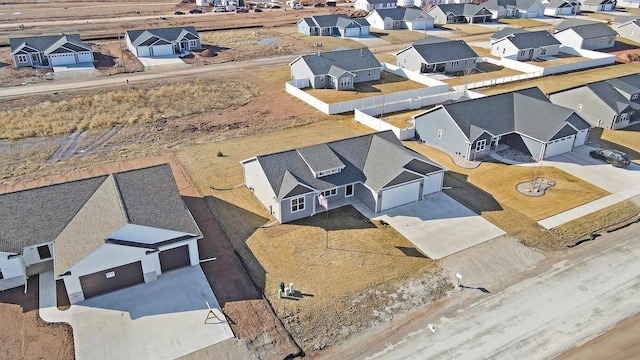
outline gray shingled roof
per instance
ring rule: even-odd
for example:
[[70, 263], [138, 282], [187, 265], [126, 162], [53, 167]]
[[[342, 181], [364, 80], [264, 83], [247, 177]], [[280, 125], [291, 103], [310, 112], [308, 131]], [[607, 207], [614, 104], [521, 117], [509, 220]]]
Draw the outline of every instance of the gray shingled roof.
[[640, 23], [640, 17], [636, 16], [621, 16], [617, 17], [613, 20], [612, 21], [613, 24], [620, 24], [618, 25], [624, 24], [630, 22], [634, 22], [638, 24]]
[[547, 8], [559, 8], [569, 6], [569, 7], [573, 7], [573, 4], [570, 2], [566, 0], [550, 0], [548, 3], [544, 4]]
[[366, 1], [370, 4], [375, 4], [392, 3], [397, 3], [397, 0], [368, 0]]
[[25, 46], [47, 54], [52, 52], [63, 46], [64, 46], [74, 51], [92, 51], [91, 46], [83, 43], [78, 34], [63, 34], [59, 35], [30, 37], [16, 38], [10, 38], [10, 46], [12, 55], [16, 54], [25, 47]]
[[576, 32], [580, 37], [585, 38], [593, 38], [607, 36], [616, 36], [617, 32], [612, 29], [604, 23], [597, 22], [593, 22], [577, 19], [568, 19], [559, 24], [555, 29], [556, 33], [570, 29]]
[[606, 81], [614, 87], [626, 92], [630, 94], [640, 93], [640, 74], [633, 74], [629, 75], [620, 77], [607, 80]]
[[561, 43], [552, 35], [548, 32], [544, 30], [539, 31], [514, 33], [508, 36], [510, 42], [514, 44], [518, 49], [522, 49], [537, 48], [545, 46], [560, 45]]
[[140, 46], [144, 44], [149, 45], [160, 39], [170, 42], [175, 41], [184, 37], [191, 40], [199, 38], [195, 27], [191, 26], [185, 27], [161, 28], [154, 29], [134, 30], [128, 30], [126, 33], [133, 46]]
[[528, 32], [527, 30], [519, 28], [506, 27], [494, 33], [490, 38], [493, 39], [501, 39], [509, 35], [515, 34], [518, 33], [523, 33]]
[[327, 144], [319, 144], [297, 149], [298, 153], [313, 171], [318, 172], [338, 168], [343, 168], [345, 165], [329, 147]]
[[[105, 239], [112, 233], [111, 229], [121, 223], [120, 215], [111, 205], [106, 209], [105, 204], [113, 204], [115, 196], [122, 205], [122, 213], [128, 223], [182, 232], [199, 236], [200, 231], [185, 207], [179, 193], [169, 165], [165, 164], [146, 168], [117, 173], [110, 176], [102, 176], [59, 184], [4, 194], [0, 194], [0, 234], [0, 251], [19, 253], [23, 247], [54, 241], [62, 235], [62, 248], [76, 249], [71, 252], [62, 252], [61, 266], [66, 266], [69, 259], [79, 259], [94, 247], [96, 239]], [[111, 189], [118, 187], [115, 195]], [[57, 246], [53, 256], [58, 256]], [[113, 186], [109, 185], [108, 181], [113, 181]]]
[[366, 19], [361, 17], [359, 18], [351, 18], [344, 14], [333, 14], [331, 15], [319, 15], [301, 19], [300, 21], [306, 22], [308, 26], [313, 27], [319, 27], [324, 28], [333, 27], [342, 28], [359, 26], [362, 27], [366, 27], [371, 26]]
[[[315, 178], [311, 170], [297, 150], [290, 150], [277, 153], [258, 156], [256, 158], [260, 164], [274, 192], [282, 200], [299, 183], [316, 190], [320, 191], [352, 183], [361, 182], [375, 190], [379, 190], [408, 170], [418, 169], [426, 173], [430, 173], [444, 169], [423, 156], [404, 147], [391, 131], [386, 131], [330, 142], [325, 144], [345, 166], [343, 170], [336, 174]], [[307, 151], [318, 149], [325, 151], [326, 147], [307, 147]]]
[[488, 0], [484, 5], [489, 9], [498, 9], [498, 5], [506, 8], [508, 7], [514, 7], [520, 9], [529, 9], [535, 2], [535, 0]]
[[310, 55], [304, 55], [293, 61], [304, 61], [310, 69], [314, 75], [323, 75], [328, 74], [331, 70], [332, 66], [352, 72], [362, 70], [380, 68], [382, 67], [379, 61], [373, 55], [368, 48], [361, 48], [359, 49], [351, 49], [336, 51], [326, 52]]
[[[484, 97], [445, 105], [442, 106], [460, 128], [468, 139], [473, 140], [486, 131], [493, 135], [501, 135], [516, 132], [526, 135], [541, 141], [548, 141], [567, 124], [567, 119], [575, 114], [573, 110], [553, 104], [546, 97], [539, 89], [534, 87], [513, 92]], [[580, 123], [573, 116], [570, 121]], [[589, 126], [584, 120], [580, 119], [585, 123], [581, 126]]]
[[372, 12], [378, 13], [383, 20], [388, 17], [394, 20], [399, 21], [413, 21], [417, 18], [422, 15], [428, 19], [433, 18], [421, 9], [400, 7], [401, 8], [383, 9], [377, 9]]
[[479, 13], [483, 8], [487, 10], [486, 6], [467, 3], [463, 4], [438, 4], [434, 6], [440, 8], [445, 14], [450, 13], [460, 16], [460, 15], [469, 16], [473, 16]]
[[[423, 59], [426, 63], [431, 64], [465, 59], [476, 58], [479, 56], [462, 40], [452, 40], [440, 41], [440, 39], [436, 39], [431, 42], [428, 40], [433, 36], [429, 36], [416, 45], [415, 42], [412, 46]], [[411, 46], [399, 52], [397, 55], [411, 48]]]
[[624, 111], [629, 105], [629, 101], [621, 94], [617, 91], [615, 89], [611, 84], [606, 81], [601, 81], [584, 85], [599, 98], [611, 109], [618, 114]]

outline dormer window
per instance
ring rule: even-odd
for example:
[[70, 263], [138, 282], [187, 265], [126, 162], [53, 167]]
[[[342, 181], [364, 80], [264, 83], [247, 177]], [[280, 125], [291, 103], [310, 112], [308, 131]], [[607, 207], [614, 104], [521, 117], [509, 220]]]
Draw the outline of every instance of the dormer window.
[[633, 94], [631, 97], [632, 100], [636, 100], [638, 98], [638, 94]]

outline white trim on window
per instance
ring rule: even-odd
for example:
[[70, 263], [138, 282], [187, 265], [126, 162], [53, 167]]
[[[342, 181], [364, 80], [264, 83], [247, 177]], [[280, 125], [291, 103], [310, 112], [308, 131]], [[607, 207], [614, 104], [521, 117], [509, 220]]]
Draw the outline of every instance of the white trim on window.
[[24, 55], [20, 54], [22, 55], [17, 55], [17, 60], [19, 63], [23, 63], [28, 62], [28, 58], [27, 55]]
[[486, 148], [486, 143], [487, 143], [486, 139], [481, 139], [483, 140], [478, 140], [476, 143], [476, 147], [475, 151], [478, 152], [484, 151]]
[[438, 139], [442, 139], [442, 131], [443, 130], [439, 129], [437, 131], [437, 137]]
[[[354, 196], [354, 184], [350, 184], [345, 186], [345, 197], [349, 197]], [[349, 190], [350, 188], [350, 192]]]
[[301, 211], [305, 209], [305, 197], [303, 196], [299, 196], [301, 197], [291, 198], [291, 213]]
[[333, 196], [335, 196], [337, 193], [337, 188], [333, 188], [333, 189], [326, 190], [321, 192], [322, 195], [326, 198]]

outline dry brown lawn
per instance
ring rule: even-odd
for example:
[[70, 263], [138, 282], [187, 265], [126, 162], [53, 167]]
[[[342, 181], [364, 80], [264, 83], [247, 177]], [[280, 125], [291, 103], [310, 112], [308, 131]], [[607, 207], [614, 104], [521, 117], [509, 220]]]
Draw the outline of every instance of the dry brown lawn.
[[[412, 282], [419, 289], [435, 287], [441, 291], [446, 288], [434, 262], [420, 254], [411, 243], [390, 227], [371, 223], [350, 206], [330, 211], [327, 218], [325, 214], [283, 225], [261, 228], [274, 220], [249, 190], [242, 186], [243, 176], [240, 161], [253, 156], [371, 132], [347, 118], [339, 118], [292, 129], [262, 134], [258, 136], [189, 147], [177, 152], [177, 157], [187, 173], [205, 197], [210, 208], [250, 270], [251, 275], [269, 298], [279, 316], [305, 350], [318, 349], [329, 345], [378, 320], [384, 320], [373, 315], [374, 309], [385, 315], [385, 308], [396, 303], [395, 296], [406, 294], [414, 305], [429, 301], [431, 296], [412, 297], [411, 290], [397, 288], [396, 282]], [[277, 299], [277, 291], [279, 282], [293, 283], [300, 292], [290, 299]], [[225, 154], [222, 158], [213, 155], [219, 150]], [[324, 131], [328, 125], [335, 131]]]
[[524, 28], [529, 27], [536, 27], [549, 25], [547, 23], [540, 21], [531, 19], [517, 18], [515, 19], [499, 19], [498, 22]]
[[442, 25], [442, 29], [443, 28], [454, 31], [461, 35], [473, 35], [486, 34], [495, 32], [495, 29], [480, 26], [476, 25], [464, 24], [448, 24], [446, 25]]
[[133, 90], [126, 90], [124, 86], [119, 90], [107, 90], [89, 95], [66, 96], [59, 98], [54, 95], [43, 96], [43, 101], [38, 104], [25, 105], [18, 101], [6, 101], [0, 111], [0, 139], [9, 139], [13, 140], [31, 137], [47, 137], [63, 135], [98, 127], [108, 127], [125, 124], [142, 124], [169, 118], [175, 118], [243, 105], [249, 102], [259, 94], [258, 88], [252, 83], [231, 78], [202, 78], [188, 82], [156, 84]]
[[[450, 169], [445, 178], [445, 185], [453, 187], [445, 192], [521, 241], [526, 245], [544, 249], [557, 249], [563, 246], [568, 240], [564, 237], [581, 236], [581, 234], [564, 233], [562, 238], [541, 228], [536, 222], [540, 220], [602, 197], [609, 193], [560, 170], [553, 167], [533, 167], [511, 166], [497, 163], [485, 162], [475, 169], [464, 169], [455, 165], [447, 154], [432, 147], [414, 142], [406, 142], [407, 146], [440, 163]], [[552, 178], [557, 185], [548, 189], [546, 195], [539, 197], [531, 197], [520, 194], [514, 187], [520, 182], [532, 180], [537, 177]]]
[[417, 31], [407, 30], [391, 30], [371, 29], [370, 34], [393, 44], [399, 44], [412, 43], [416, 41], [425, 37], [425, 34]]
[[392, 54], [386, 53], [377, 53], [379, 54], [375, 54], [375, 56], [378, 60], [378, 61], [382, 63], [384, 62], [396, 65], [396, 56]]
[[599, 139], [594, 140], [599, 141], [604, 140], [612, 144], [616, 144], [635, 151], [640, 153], [640, 124], [635, 124], [624, 129], [618, 130], [607, 130], [593, 129], [592, 131], [594, 135], [599, 135]]
[[539, 87], [543, 92], [548, 93], [562, 90], [592, 82], [633, 74], [640, 72], [640, 63], [627, 63], [625, 64], [616, 64], [604, 67], [573, 72], [572, 73], [547, 76], [540, 78], [495, 86], [481, 90], [482, 94], [490, 95], [514, 91], [535, 86]]
[[491, 71], [461, 76], [444, 80], [444, 82], [451, 86], [455, 86], [465, 84], [482, 81], [501, 78], [511, 76], [520, 75], [523, 73], [509, 68], [502, 68]]
[[542, 67], [551, 67], [560, 65], [564, 64], [580, 62], [588, 60], [588, 58], [566, 54], [560, 53], [556, 58], [552, 60], [542, 61], [525, 61], [524, 63]]
[[384, 114], [384, 120], [388, 123], [399, 128], [403, 128], [412, 127], [413, 125], [412, 116], [422, 113], [430, 108], [434, 107], [432, 106], [424, 108], [414, 110]]
[[[331, 36], [308, 36], [297, 32], [297, 26], [290, 26], [288, 27], [279, 27], [271, 30], [275, 34], [280, 34], [284, 38], [295, 39], [306, 44], [308, 49], [307, 52], [316, 51], [322, 51], [320, 52], [331, 51], [342, 47], [351, 48], [360, 48], [364, 47], [362, 44], [354, 40], [347, 38], [343, 38]], [[317, 43], [322, 43], [318, 48], [313, 46]]]
[[599, 233], [615, 225], [637, 217], [640, 212], [640, 208], [632, 200], [627, 200], [608, 207], [602, 210], [585, 216], [559, 226], [551, 230], [555, 234], [561, 238], [567, 239], [567, 244], [575, 243], [575, 239], [581, 239], [588, 238], [591, 233]]
[[482, 56], [486, 56], [490, 55], [491, 49], [485, 48], [486, 47], [474, 46], [470, 46], [470, 47], [477, 55]]
[[309, 94], [326, 103], [335, 103], [371, 97], [396, 92], [424, 88], [427, 86], [394, 74], [382, 71], [381, 80], [358, 83], [354, 84], [355, 91], [338, 91], [334, 89], [306, 89], [305, 91]]

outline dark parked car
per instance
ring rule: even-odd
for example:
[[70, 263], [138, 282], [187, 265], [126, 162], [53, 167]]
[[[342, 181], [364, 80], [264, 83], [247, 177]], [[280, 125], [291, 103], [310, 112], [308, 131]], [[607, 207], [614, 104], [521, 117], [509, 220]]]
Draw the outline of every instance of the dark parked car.
[[189, 10], [190, 14], [196, 14], [196, 13], [198, 14], [203, 13], [203, 10], [199, 8], [194, 8], [194, 9]]
[[628, 155], [622, 152], [617, 150], [601, 149], [594, 149], [590, 151], [590, 155], [592, 158], [602, 160], [607, 162], [616, 167], [627, 167], [630, 163], [630, 159]]
[[322, 3], [316, 3], [312, 6], [317, 7], [323, 7], [326, 5]]
[[174, 15], [185, 15], [185, 13], [181, 11], [176, 11], [175, 10]]
[[248, 9], [244, 8], [236, 8], [236, 12], [239, 13], [248, 13], [249, 11]]

